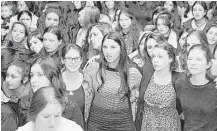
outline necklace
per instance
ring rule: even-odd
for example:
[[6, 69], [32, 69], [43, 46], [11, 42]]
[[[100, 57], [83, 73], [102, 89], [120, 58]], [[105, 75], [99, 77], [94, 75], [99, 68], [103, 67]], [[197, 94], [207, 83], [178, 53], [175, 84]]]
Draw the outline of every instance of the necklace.
[[74, 94], [73, 91], [69, 91], [69, 95], [73, 95]]

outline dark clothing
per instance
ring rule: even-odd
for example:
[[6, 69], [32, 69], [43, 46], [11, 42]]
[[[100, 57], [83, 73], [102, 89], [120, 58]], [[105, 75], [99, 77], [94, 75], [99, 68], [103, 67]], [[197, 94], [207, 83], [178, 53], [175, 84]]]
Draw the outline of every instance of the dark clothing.
[[190, 79], [191, 78], [186, 75], [181, 78], [178, 79], [175, 84], [177, 91], [177, 96], [180, 100], [183, 110], [185, 121], [184, 131], [216, 131], [217, 129], [217, 89], [215, 89], [215, 83], [211, 81], [204, 85], [199, 85], [201, 86], [191, 84]]

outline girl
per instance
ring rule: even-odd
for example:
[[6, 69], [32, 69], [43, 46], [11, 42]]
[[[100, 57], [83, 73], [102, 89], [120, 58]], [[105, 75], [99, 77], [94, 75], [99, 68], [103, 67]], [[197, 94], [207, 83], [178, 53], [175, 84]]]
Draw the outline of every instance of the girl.
[[217, 43], [217, 24], [214, 24], [210, 25], [206, 32], [207, 39], [208, 41], [211, 52], [213, 52], [214, 47]]
[[96, 7], [85, 7], [79, 12], [78, 16], [78, 20], [81, 27], [81, 28], [78, 32], [76, 38], [76, 44], [80, 46], [81, 47], [85, 46], [84, 45], [85, 39], [87, 34], [87, 30], [89, 25], [92, 24], [98, 23], [100, 18], [100, 12], [98, 8]]
[[69, 44], [69, 45], [63, 48], [63, 52], [62, 56], [65, 67], [62, 71], [62, 79], [66, 86], [66, 90], [68, 99], [75, 100], [79, 106], [81, 110], [82, 114], [84, 114], [85, 123], [86, 121], [87, 123], [88, 114], [90, 109], [91, 101], [92, 97], [93, 99], [93, 94], [92, 79], [90, 76], [85, 73], [83, 73], [81, 69], [81, 65], [83, 60], [83, 53], [81, 48], [77, 45], [73, 44]]
[[192, 7], [193, 14], [193, 18], [185, 22], [183, 26], [184, 26], [184, 29], [190, 29], [203, 31], [207, 30], [208, 26], [212, 23], [207, 19], [206, 15], [207, 13], [207, 6], [205, 2], [201, 1], [198, 1], [194, 3]]
[[145, 34], [144, 34], [141, 39], [139, 44], [138, 53], [135, 57], [132, 58], [133, 62], [137, 64], [140, 68], [139, 68], [142, 73], [143, 73], [142, 68], [143, 70], [143, 66], [151, 61], [151, 58], [153, 54], [154, 47], [161, 41], [165, 41], [164, 37], [159, 33], [154, 33], [150, 32]]
[[211, 78], [210, 80], [210, 73], [209, 69], [211, 65], [211, 53], [208, 47], [203, 45], [194, 45], [189, 51], [187, 56], [187, 60], [188, 74], [179, 79], [175, 82], [175, 86], [177, 90], [177, 96], [179, 99], [181, 103], [183, 110], [184, 117], [185, 121], [184, 128], [185, 131], [188, 130], [196, 131], [200, 130], [213, 131], [217, 129], [217, 124], [216, 126], [217, 120], [216, 118], [217, 114], [217, 91], [215, 88], [215, 84]]
[[180, 131], [180, 123], [177, 110], [176, 107], [176, 90], [173, 86], [175, 79], [177, 79], [179, 75], [173, 71], [176, 69], [177, 65], [175, 50], [172, 45], [171, 45], [166, 42], [159, 43], [161, 44], [156, 45], [154, 51], [153, 50], [152, 63], [154, 68], [154, 72], [146, 72], [145, 77], [146, 77], [143, 82], [141, 87], [138, 105], [138, 112], [137, 110], [138, 116], [137, 115], [138, 121], [143, 122], [138, 125], [137, 128], [142, 131], [159, 130], [176, 131]]
[[13, 130], [17, 129], [17, 127], [24, 125], [27, 121], [27, 113], [30, 102], [29, 95], [31, 91], [31, 89], [28, 83], [28, 78], [30, 70], [30, 65], [23, 61], [22, 61], [15, 59], [7, 69], [6, 78], [2, 86], [2, 91], [7, 99], [10, 101], [3, 103], [2, 104], [2, 111], [1, 109], [2, 117], [1, 115], [2, 123], [2, 129], [5, 130]]
[[[84, 54], [85, 58], [84, 56], [84, 64], [86, 64], [86, 66], [91, 62], [98, 60], [100, 57], [101, 48], [102, 42], [104, 35], [112, 31], [112, 28], [110, 24], [106, 23], [96, 23], [98, 24], [94, 24], [89, 27], [87, 32], [86, 43], [86, 47], [84, 49], [87, 53]], [[86, 62], [87, 60], [87, 64]]]
[[44, 46], [43, 47], [42, 36], [41, 38], [40, 34], [35, 33], [30, 35], [29, 35], [27, 39], [27, 45], [29, 49], [35, 53], [39, 54], [42, 49]]
[[157, 31], [162, 34], [165, 38], [166, 39], [167, 39], [169, 44], [171, 44], [177, 51], [179, 48], [178, 39], [177, 35], [174, 31], [173, 29], [174, 25], [173, 27], [172, 15], [170, 13], [164, 12], [160, 14], [159, 14], [156, 20], [156, 23]]
[[32, 12], [30, 12], [26, 10], [22, 11], [18, 14], [17, 18], [19, 22], [20, 21], [24, 23], [29, 30], [30, 32], [34, 32], [35, 31], [37, 27], [34, 27], [32, 23], [32, 17], [33, 17], [31, 13]]
[[183, 11], [184, 10], [182, 14], [181, 12], [182, 20], [182, 26], [183, 24], [184, 23], [189, 20], [193, 18], [192, 7], [194, 5], [195, 1], [187, 1], [186, 3], [185, 1], [186, 7], [184, 7]]
[[134, 119], [135, 119], [136, 97], [138, 94], [138, 89], [141, 77], [141, 75], [138, 70], [129, 63], [123, 38], [122, 39], [121, 35], [115, 32], [111, 32], [104, 36], [102, 43], [101, 51], [102, 51], [101, 55], [101, 59], [100, 63], [93, 63], [86, 68], [85, 72], [89, 73], [93, 79], [93, 83], [95, 95], [91, 108], [89, 117], [88, 126], [88, 131], [105, 130], [116, 130], [135, 131], [135, 127], [133, 123]]
[[40, 55], [44, 56], [48, 56], [52, 57], [55, 61], [57, 65], [61, 67], [62, 66], [61, 61], [61, 51], [63, 46], [64, 46], [62, 33], [60, 28], [56, 26], [51, 26], [53, 27], [46, 28], [43, 35], [43, 44], [44, 48], [43, 46], [41, 53], [40, 51]]
[[7, 36], [6, 35], [6, 39], [4, 43], [3, 42], [3, 47], [7, 47], [10, 46], [5, 43], [9, 43], [6, 41], [11, 41], [13, 43], [13, 47], [18, 48], [22, 48], [29, 49], [27, 48], [26, 39], [29, 34], [28, 30], [25, 25], [21, 22], [14, 22], [14, 24], [12, 26], [11, 30]]
[[102, 3], [102, 7], [104, 7], [102, 11], [102, 13], [108, 16], [109, 18], [109, 23], [112, 27], [112, 29], [116, 29], [115, 28], [117, 24], [118, 14], [119, 16], [120, 10], [116, 7], [118, 6], [118, 2], [114, 1], [103, 1]]
[[63, 35], [63, 39], [62, 37], [64, 43], [68, 43], [69, 41], [68, 30], [66, 24], [65, 26], [65, 21], [62, 17], [62, 13], [61, 10], [60, 5], [57, 4], [56, 7], [49, 7], [48, 5], [47, 9], [46, 7], [44, 13], [42, 15], [39, 19], [37, 23], [38, 27], [38, 28], [37, 32], [43, 34], [44, 30], [49, 27], [56, 26], [58, 26], [61, 30]]
[[184, 44], [183, 48], [180, 53], [179, 59], [180, 63], [180, 65], [184, 72], [187, 68], [186, 65], [187, 57], [187, 53], [188, 53], [190, 49], [193, 45], [202, 44], [206, 46], [208, 46], [208, 41], [206, 36], [204, 32], [200, 31], [192, 31], [187, 35], [185, 44]]
[[177, 32], [178, 36], [181, 30], [181, 18], [178, 11], [178, 6], [176, 1], [166, 1], [163, 3], [163, 7], [166, 8], [167, 11], [171, 13], [173, 21], [173, 24], [174, 30]]
[[[61, 74], [60, 68], [57, 66], [53, 59], [49, 57], [44, 57], [46, 58], [36, 60], [32, 65], [30, 74], [31, 78], [30, 79], [31, 87], [34, 93], [39, 89], [43, 87], [50, 86], [51, 86], [58, 90], [62, 90], [63, 93], [65, 93], [65, 86], [62, 79]], [[82, 127], [84, 127], [83, 121], [83, 117], [78, 105], [77, 104], [75, 101], [71, 100], [66, 97], [67, 98], [65, 98], [67, 102], [63, 113], [63, 117], [64, 117], [73, 121], [74, 121]]]
[[[32, 99], [29, 110], [29, 116], [30, 122], [29, 122], [25, 125], [17, 129], [16, 131], [39, 131], [37, 130], [44, 131], [57, 131], [70, 130], [83, 131], [81, 127], [74, 122], [62, 117], [62, 116], [64, 109], [65, 104], [64, 97], [63, 93], [53, 87], [43, 87], [35, 92]], [[37, 105], [42, 105], [40, 106]]]
[[122, 34], [122, 35], [124, 38], [125, 44], [126, 42], [126, 48], [128, 56], [130, 54], [137, 49], [138, 45], [138, 41], [140, 36], [140, 31], [138, 27], [137, 26], [136, 21], [134, 16], [125, 10], [122, 10], [119, 15], [118, 18], [118, 24], [115, 30]]

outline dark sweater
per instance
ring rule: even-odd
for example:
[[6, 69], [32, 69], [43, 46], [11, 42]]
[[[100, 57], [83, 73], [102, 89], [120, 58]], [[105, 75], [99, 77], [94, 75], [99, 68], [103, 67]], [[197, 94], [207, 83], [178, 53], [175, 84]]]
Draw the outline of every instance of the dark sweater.
[[175, 84], [177, 91], [177, 96], [180, 100], [183, 110], [185, 121], [184, 131], [216, 131], [217, 129], [217, 89], [215, 89], [215, 83], [211, 81], [204, 85], [199, 86], [191, 84], [191, 83], [189, 79], [186, 75], [178, 79], [175, 83]]

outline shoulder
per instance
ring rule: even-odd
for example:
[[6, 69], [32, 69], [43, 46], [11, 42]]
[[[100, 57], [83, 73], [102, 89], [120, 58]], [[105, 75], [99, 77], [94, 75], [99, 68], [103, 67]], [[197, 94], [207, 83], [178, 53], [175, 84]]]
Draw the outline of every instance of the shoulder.
[[191, 22], [193, 21], [193, 18], [183, 23], [183, 24], [186, 28], [186, 26], [191, 26]]
[[33, 131], [33, 130], [32, 126], [33, 128], [33, 123], [31, 122], [29, 122], [23, 126], [18, 128], [16, 131]]
[[187, 74], [181, 73], [183, 74], [178, 73], [180, 74], [176, 74], [174, 73], [172, 77], [176, 77], [175, 82], [176, 85], [179, 86], [186, 85], [187, 81], [188, 82], [187, 78]]
[[84, 73], [85, 73], [91, 76], [98, 71], [100, 64], [98, 62], [94, 62], [90, 64], [89, 64], [84, 71]]
[[74, 130], [79, 131], [83, 131], [83, 129], [77, 124], [75, 122], [62, 117], [61, 120], [61, 124], [59, 129], [61, 129], [57, 131], [67, 131]]

